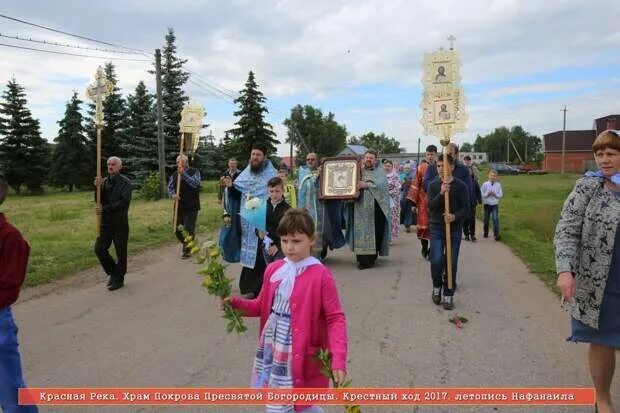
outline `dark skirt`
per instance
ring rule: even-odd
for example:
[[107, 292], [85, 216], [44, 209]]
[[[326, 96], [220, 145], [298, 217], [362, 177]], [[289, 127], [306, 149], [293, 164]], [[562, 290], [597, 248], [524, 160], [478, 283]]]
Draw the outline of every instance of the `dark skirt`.
[[599, 328], [598, 330], [589, 326], [574, 318], [571, 318], [571, 325], [572, 335], [566, 340], [577, 342], [592, 343], [616, 348], [620, 348], [620, 294], [605, 292], [599, 317]]

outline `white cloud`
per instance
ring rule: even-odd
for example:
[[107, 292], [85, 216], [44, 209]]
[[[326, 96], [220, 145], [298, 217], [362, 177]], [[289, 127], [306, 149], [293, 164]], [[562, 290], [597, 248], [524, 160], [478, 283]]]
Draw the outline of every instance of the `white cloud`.
[[[368, 109], [359, 97], [366, 85], [419, 86], [423, 54], [447, 45], [446, 36], [451, 33], [455, 35], [463, 64], [462, 75], [465, 85], [485, 86], [498, 82], [505, 85], [471, 97], [469, 129], [460, 139], [486, 132], [497, 126], [513, 123], [539, 134], [555, 129], [561, 105], [565, 103], [571, 107], [574, 121], [589, 127], [592, 118], [619, 111], [616, 97], [620, 92], [619, 82], [609, 82], [606, 92], [584, 92], [592, 82], [601, 82], [602, 78], [577, 79], [563, 78], [557, 82], [536, 80], [537, 76], [569, 68], [600, 68], [619, 62], [620, 30], [616, 19], [620, 12], [620, 1], [602, 0], [593, 5], [579, 0], [550, 0], [543, 2], [507, 0], [437, 1], [334, 0], [329, 2], [232, 0], [228, 2], [188, 0], [179, 1], [113, 0], [103, 3], [57, 1], [53, 3], [18, 0], [5, 0], [3, 13], [67, 31], [147, 50], [162, 46], [166, 27], [175, 27], [179, 52], [189, 60], [188, 68], [201, 74], [203, 79], [234, 91], [242, 88], [249, 70], [254, 70], [262, 90], [272, 104], [281, 99], [312, 99], [329, 108], [333, 99], [348, 99], [346, 111], [336, 112], [336, 117], [351, 133], [362, 133], [370, 129], [396, 137], [410, 149], [414, 149], [421, 134], [419, 103], [420, 96], [411, 96], [411, 108], [380, 94], [375, 98], [384, 105], [383, 109]], [[102, 61], [42, 54], [2, 48], [3, 58], [0, 67], [0, 82], [5, 83], [13, 74], [26, 89], [33, 113], [41, 118], [46, 137], [54, 137], [66, 102], [74, 89], [81, 93]], [[130, 93], [141, 78], [153, 90], [153, 77], [145, 71], [152, 68], [149, 63], [117, 62], [117, 71], [123, 93]], [[486, 99], [536, 93], [567, 92], [579, 90], [578, 96], [566, 102], [550, 100], [492, 105]], [[83, 42], [3, 20], [2, 33], [36, 36], [70, 43]], [[217, 137], [234, 123], [231, 104], [230, 115], [210, 114], [209, 120]], [[215, 98], [191, 82], [185, 89], [209, 109]], [[288, 113], [272, 113], [270, 120], [282, 141], [285, 137], [281, 121]], [[530, 79], [515, 86], [506, 86], [512, 79]]]

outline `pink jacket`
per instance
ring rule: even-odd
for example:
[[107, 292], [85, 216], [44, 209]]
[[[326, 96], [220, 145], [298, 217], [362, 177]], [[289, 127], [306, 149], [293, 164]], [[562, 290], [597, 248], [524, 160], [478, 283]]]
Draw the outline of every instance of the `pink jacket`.
[[[313, 358], [320, 348], [327, 348], [332, 354], [332, 369], [346, 370], [347, 349], [346, 320], [339, 299], [334, 278], [328, 268], [320, 263], [309, 267], [296, 278], [290, 301], [292, 338], [292, 364], [293, 384], [295, 388], [316, 388], [329, 387], [329, 380], [320, 372], [320, 363]], [[280, 281], [273, 283], [270, 280], [275, 271], [285, 263], [281, 259], [267, 266], [261, 291], [257, 298], [249, 300], [233, 296], [231, 303], [233, 307], [242, 310], [247, 317], [260, 317], [260, 335], [270, 314], [275, 293]], [[296, 411], [303, 410], [304, 406], [295, 406]]]

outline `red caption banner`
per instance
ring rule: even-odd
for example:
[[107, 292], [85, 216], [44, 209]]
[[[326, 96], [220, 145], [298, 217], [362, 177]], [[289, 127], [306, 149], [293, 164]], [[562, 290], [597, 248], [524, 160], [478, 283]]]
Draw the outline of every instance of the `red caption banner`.
[[19, 403], [23, 405], [212, 405], [262, 405], [271, 404], [332, 405], [510, 405], [595, 405], [595, 393], [593, 388], [356, 388], [334, 389], [266, 389], [228, 388], [27, 388], [19, 390]]

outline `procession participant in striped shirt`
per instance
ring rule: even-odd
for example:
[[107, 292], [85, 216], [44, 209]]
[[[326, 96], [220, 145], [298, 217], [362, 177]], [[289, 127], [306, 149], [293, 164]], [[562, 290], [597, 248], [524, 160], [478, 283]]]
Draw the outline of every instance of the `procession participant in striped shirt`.
[[[252, 388], [329, 388], [329, 379], [321, 373], [321, 365], [315, 358], [319, 349], [327, 349], [332, 355], [332, 367], [335, 381], [340, 384], [346, 379], [347, 340], [345, 315], [341, 306], [335, 282], [330, 270], [311, 254], [316, 235], [313, 220], [307, 211], [300, 209], [290, 209], [285, 214], [278, 227], [285, 259], [276, 261], [267, 267], [259, 296], [254, 299], [245, 299], [237, 296], [226, 298], [234, 308], [241, 310], [245, 317], [260, 317], [260, 336], [252, 370]], [[319, 406], [296, 405], [266, 405], [266, 413], [282, 412], [290, 413], [297, 412], [323, 412]]]

